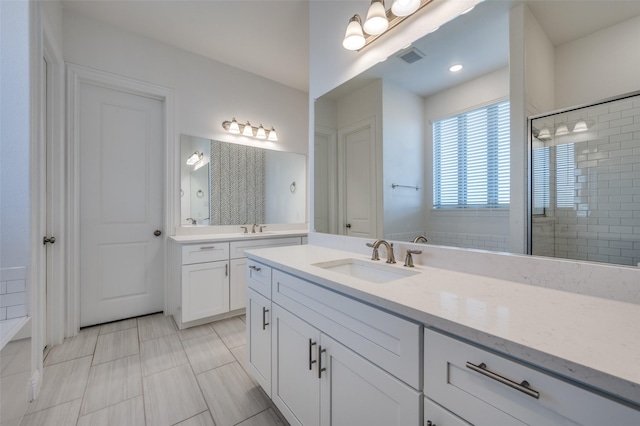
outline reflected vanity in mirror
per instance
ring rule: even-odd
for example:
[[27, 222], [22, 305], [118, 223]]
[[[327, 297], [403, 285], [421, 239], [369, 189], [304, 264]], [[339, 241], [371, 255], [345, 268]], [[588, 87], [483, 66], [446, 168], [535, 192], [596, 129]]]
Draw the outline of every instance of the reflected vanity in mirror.
[[223, 142], [181, 134], [181, 226], [207, 226], [261, 224], [297, 224], [306, 222], [306, 156], [295, 153], [270, 150], [244, 145]]
[[[411, 241], [421, 234], [432, 244], [498, 251], [510, 251], [510, 237], [526, 232], [522, 229], [508, 229], [516, 222], [524, 229], [528, 221], [510, 221], [510, 205], [526, 210], [528, 188], [510, 188], [510, 176], [527, 176], [527, 152], [522, 150], [522, 158], [506, 158], [506, 162], [487, 158], [476, 161], [475, 178], [469, 174], [470, 169], [437, 169], [447, 162], [460, 164], [472, 157], [460, 155], [458, 149], [468, 145], [475, 135], [468, 132], [455, 149], [443, 150], [441, 146], [457, 127], [480, 123], [477, 129], [485, 133], [492, 119], [477, 119], [484, 113], [488, 118], [492, 113], [483, 109], [524, 97], [526, 115], [530, 116], [613, 97], [639, 89], [637, 79], [638, 50], [633, 44], [640, 34], [640, 2], [559, 1], [484, 1], [468, 14], [462, 15], [351, 80], [317, 99], [315, 105], [314, 190], [314, 227], [317, 232], [405, 241]], [[510, 13], [524, 3], [526, 7], [524, 15], [524, 41], [510, 37]], [[523, 46], [527, 49], [526, 69], [523, 75], [509, 65], [510, 46]], [[480, 189], [470, 181], [501, 175], [500, 182]], [[510, 93], [513, 78], [525, 88], [524, 92]], [[508, 124], [493, 127], [511, 140]], [[526, 122], [522, 127], [522, 147], [527, 145]], [[449, 71], [450, 66], [463, 65], [458, 72]]]

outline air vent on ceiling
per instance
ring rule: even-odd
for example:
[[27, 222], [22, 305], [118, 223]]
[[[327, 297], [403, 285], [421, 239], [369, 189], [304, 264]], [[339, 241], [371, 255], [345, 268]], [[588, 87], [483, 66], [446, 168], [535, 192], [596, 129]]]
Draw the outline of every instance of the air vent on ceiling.
[[404, 61], [409, 64], [412, 64], [422, 59], [425, 55], [417, 49], [415, 48], [410, 48], [399, 53], [397, 56]]

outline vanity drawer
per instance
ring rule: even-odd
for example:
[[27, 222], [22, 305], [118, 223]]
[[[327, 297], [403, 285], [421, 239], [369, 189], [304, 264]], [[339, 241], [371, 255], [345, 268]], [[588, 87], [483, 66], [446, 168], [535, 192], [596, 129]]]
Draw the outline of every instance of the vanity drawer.
[[246, 257], [244, 253], [245, 250], [266, 248], [297, 245], [301, 244], [301, 237], [287, 237], [285, 238], [280, 238], [258, 239], [239, 241], [232, 241], [230, 244], [230, 256], [232, 259]]
[[[593, 425], [607, 424], [624, 425], [640, 424], [640, 412], [622, 404], [539, 370], [434, 331], [425, 328], [424, 345], [424, 395], [475, 425], [570, 424]], [[529, 386], [522, 386], [524, 380]]]
[[265, 265], [250, 259], [247, 262], [247, 283], [248, 287], [256, 291], [271, 300], [271, 294], [272, 284], [271, 286], [272, 271], [271, 267]]
[[278, 270], [273, 270], [272, 300], [279, 305], [318, 328], [318, 329], [416, 389], [421, 390], [421, 348], [422, 326], [350, 298], [316, 284], [301, 279]]
[[229, 260], [229, 242], [224, 242], [222, 243], [209, 243], [185, 245], [182, 246], [182, 265], [186, 265], [224, 260]]
[[424, 425], [427, 426], [471, 426], [471, 425], [426, 397], [424, 397]]

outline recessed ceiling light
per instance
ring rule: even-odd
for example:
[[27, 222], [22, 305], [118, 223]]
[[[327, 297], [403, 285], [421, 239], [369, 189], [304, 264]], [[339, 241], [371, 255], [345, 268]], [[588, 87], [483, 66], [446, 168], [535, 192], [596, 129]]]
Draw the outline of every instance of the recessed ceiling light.
[[449, 69], [449, 71], [453, 72], [457, 72], [461, 70], [463, 67], [462, 65], [458, 64], [454, 65], [452, 65]]

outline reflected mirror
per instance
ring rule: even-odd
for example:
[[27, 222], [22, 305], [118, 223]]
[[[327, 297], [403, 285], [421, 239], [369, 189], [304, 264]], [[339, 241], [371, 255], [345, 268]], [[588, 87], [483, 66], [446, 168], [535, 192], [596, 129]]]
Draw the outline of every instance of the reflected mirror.
[[244, 145], [223, 142], [181, 134], [181, 226], [205, 226], [259, 224], [283, 224], [304, 223], [306, 219], [306, 156], [295, 153], [276, 151]]
[[[408, 241], [422, 235], [432, 244], [500, 251], [510, 250], [509, 203], [522, 203], [521, 199], [509, 200], [509, 173], [528, 174], [525, 168], [511, 168], [508, 161], [497, 160], [501, 145], [480, 147], [486, 157], [464, 150], [477, 135], [471, 129], [500, 139], [510, 125], [495, 121], [501, 103], [510, 101], [509, 36], [510, 8], [527, 3], [525, 42], [528, 48], [525, 75], [527, 116], [585, 103], [585, 99], [602, 99], [623, 94], [613, 85], [593, 84], [607, 80], [606, 73], [625, 68], [637, 69], [638, 57], [627, 53], [638, 50], [628, 45], [639, 36], [640, 2], [559, 1], [484, 1], [468, 14], [460, 16], [349, 81], [317, 99], [315, 104], [314, 191], [314, 227], [317, 232]], [[577, 66], [586, 55], [594, 59], [616, 48], [622, 52], [598, 68]], [[463, 127], [467, 133], [455, 133], [460, 144], [447, 148], [446, 139]], [[473, 173], [455, 167], [470, 159], [475, 160]], [[502, 182], [487, 184], [481, 189], [474, 184], [490, 178]], [[450, 66], [460, 64], [463, 68], [456, 72], [450, 71]], [[434, 172], [449, 163], [455, 166]], [[526, 157], [512, 164], [526, 164]], [[523, 144], [527, 143], [523, 127]]]

